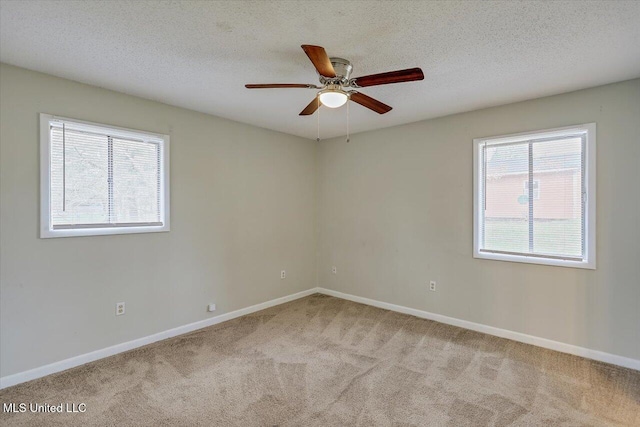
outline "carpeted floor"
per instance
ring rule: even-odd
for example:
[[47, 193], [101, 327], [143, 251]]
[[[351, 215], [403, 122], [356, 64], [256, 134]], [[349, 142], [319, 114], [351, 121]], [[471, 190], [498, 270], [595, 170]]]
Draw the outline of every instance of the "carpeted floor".
[[567, 426], [640, 425], [640, 372], [634, 371], [327, 296], [315, 295], [34, 381], [0, 391], [0, 402], [85, 403], [87, 410], [84, 414], [0, 414], [0, 425], [18, 425], [149, 425], [210, 426], [214, 425], [361, 426], [389, 425], [452, 426], [562, 425]]

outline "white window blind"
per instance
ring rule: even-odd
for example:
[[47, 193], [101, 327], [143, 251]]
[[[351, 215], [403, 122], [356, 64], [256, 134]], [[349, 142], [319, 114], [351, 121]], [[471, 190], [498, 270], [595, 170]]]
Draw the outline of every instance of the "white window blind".
[[593, 265], [590, 260], [595, 254], [595, 230], [589, 235], [588, 225], [595, 225], [595, 208], [590, 219], [588, 207], [590, 189], [595, 194], [594, 178], [590, 186], [588, 172], [593, 175], [596, 170], [590, 170], [587, 160], [589, 132], [583, 128], [578, 128], [561, 131], [551, 131], [510, 138], [501, 137], [476, 140], [476, 193], [475, 231], [476, 235], [474, 253], [479, 257], [517, 261], [548, 263], [551, 259], [553, 265], [569, 265], [573, 263]]
[[[48, 205], [48, 232], [67, 230], [86, 230], [80, 235], [95, 234], [113, 234], [109, 232], [91, 233], [91, 229], [118, 229], [131, 228], [130, 232], [153, 231], [166, 231], [168, 224], [168, 187], [165, 149], [168, 137], [56, 118], [47, 115], [41, 122], [41, 126], [46, 126], [46, 150], [48, 154], [48, 193], [44, 204]], [[42, 237], [55, 237], [53, 234]]]

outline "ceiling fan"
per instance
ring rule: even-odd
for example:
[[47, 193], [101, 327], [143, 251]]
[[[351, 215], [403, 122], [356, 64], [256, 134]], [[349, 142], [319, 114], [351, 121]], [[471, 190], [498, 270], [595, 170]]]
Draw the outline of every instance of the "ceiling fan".
[[318, 109], [321, 104], [330, 108], [337, 108], [345, 104], [349, 99], [380, 114], [385, 114], [393, 108], [356, 90], [345, 90], [345, 88], [357, 88], [395, 83], [423, 80], [424, 74], [420, 68], [413, 68], [376, 74], [354, 78], [350, 78], [353, 67], [349, 61], [343, 58], [329, 57], [323, 47], [311, 45], [302, 45], [301, 47], [310, 59], [319, 75], [319, 81], [322, 86], [311, 84], [246, 84], [245, 87], [249, 89], [282, 88], [295, 88], [320, 89], [315, 98], [300, 112], [301, 116], [311, 115]]

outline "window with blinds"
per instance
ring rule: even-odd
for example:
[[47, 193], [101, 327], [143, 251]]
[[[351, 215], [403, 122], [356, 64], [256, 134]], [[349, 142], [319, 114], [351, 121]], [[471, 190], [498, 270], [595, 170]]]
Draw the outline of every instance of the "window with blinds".
[[575, 127], [508, 136], [475, 139], [474, 147], [474, 257], [479, 258], [589, 268], [595, 268], [595, 123]]
[[169, 231], [168, 190], [168, 136], [148, 133], [59, 118], [42, 114], [41, 118], [42, 202], [42, 237], [58, 237], [103, 234], [115, 234], [160, 231]]

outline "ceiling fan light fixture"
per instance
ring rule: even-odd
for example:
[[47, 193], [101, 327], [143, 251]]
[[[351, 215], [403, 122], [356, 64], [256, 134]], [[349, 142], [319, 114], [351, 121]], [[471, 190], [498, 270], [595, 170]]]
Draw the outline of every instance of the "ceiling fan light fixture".
[[342, 106], [347, 102], [348, 98], [347, 93], [339, 89], [327, 89], [319, 93], [320, 102], [325, 106], [331, 108], [338, 108]]

